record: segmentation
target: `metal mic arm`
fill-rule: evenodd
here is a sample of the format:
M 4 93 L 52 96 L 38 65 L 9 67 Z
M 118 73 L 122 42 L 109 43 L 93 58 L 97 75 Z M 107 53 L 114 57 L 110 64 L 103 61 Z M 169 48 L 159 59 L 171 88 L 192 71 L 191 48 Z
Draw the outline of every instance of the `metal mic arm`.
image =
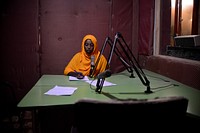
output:
M 131 66 L 125 61 L 121 53 L 117 47 L 114 49 L 114 52 L 118 57 L 122 63 L 129 73 L 131 73 L 131 76 L 129 77 L 134 77 L 133 70 Z M 101 48 L 100 55 L 98 57 L 97 61 L 95 65 L 94 70 L 96 70 L 97 65 L 98 67 L 98 63 L 100 59 L 100 58 L 103 53 L 105 49 L 107 44 L 109 44 L 109 45 L 112 49 L 113 42 L 111 38 L 109 37 L 108 36 L 105 40 L 103 47 Z M 94 72 L 93 70 L 92 77 L 93 77 Z M 107 64 L 110 65 L 110 62 Z M 109 57 L 111 56 L 113 55 L 109 55 Z
M 131 67 L 133 67 L 138 76 L 143 84 L 143 86 L 144 84 L 147 88 L 145 92 L 146 93 L 152 93 L 151 89 L 150 88 L 150 82 L 147 78 L 145 74 L 141 68 L 139 64 L 131 51 L 126 42 L 121 34 L 122 33 L 117 32 L 115 36 L 115 38 L 114 42 L 112 46 L 112 48 L 110 52 L 109 61 L 108 61 L 110 64 L 113 52 L 116 48 L 116 45 L 119 44 L 123 51 L 130 63 Z M 120 40 L 120 39 L 122 40 L 128 50 L 125 49 Z
M 114 52 L 122 63 L 129 73 L 131 73 L 131 76 L 129 77 L 134 78 L 135 77 L 133 73 L 133 69 L 132 68 L 124 59 L 123 55 L 122 54 L 117 47 L 114 49 Z M 113 42 L 109 37 L 108 43 L 112 49 Z M 110 53 L 109 57 L 112 56 Z
M 95 64 L 94 69 L 91 75 L 92 78 L 93 76 L 95 71 L 97 66 L 98 66 L 99 60 L 100 62 L 101 55 L 102 55 L 107 44 L 110 39 L 108 36 L 105 40 L 104 44 L 101 49 L 100 53 Z M 107 66 L 109 65 L 108 63 Z
M 101 56 L 103 53 L 106 46 L 108 42 L 109 40 L 110 42 L 110 38 L 108 36 L 105 40 L 103 47 L 101 49 L 100 54 L 97 59 L 97 63 L 96 61 L 94 70 L 96 70 L 96 66 L 97 67 L 100 60 Z M 99 77 L 97 80 L 96 86 L 96 90 L 95 91 L 99 93 L 101 93 L 102 88 L 105 80 L 105 78 L 100 79 Z M 110 67 L 110 65 L 107 61 L 107 67 Z
M 117 48 L 113 50 L 115 51 L 114 52 L 118 57 L 127 70 L 127 71 L 131 73 L 131 77 L 130 75 L 131 78 L 134 77 L 133 70 L 131 66 L 124 60 L 122 54 L 120 53 L 118 48 Z M 110 37 L 107 37 L 105 40 L 104 44 L 100 52 L 100 54 L 95 65 L 94 71 L 95 70 L 97 66 L 101 56 L 103 53 L 108 43 L 109 45 L 112 49 L 113 43 L 113 42 Z M 96 92 L 100 93 L 102 89 L 104 81 L 105 81 L 105 78 L 101 79 L 97 79 L 97 81 L 96 88 L 97 86 L 96 91 Z M 111 53 L 110 53 L 108 62 L 107 64 L 109 68 L 110 66 L 110 64 L 111 60 L 110 60 L 112 56 L 113 52 Z

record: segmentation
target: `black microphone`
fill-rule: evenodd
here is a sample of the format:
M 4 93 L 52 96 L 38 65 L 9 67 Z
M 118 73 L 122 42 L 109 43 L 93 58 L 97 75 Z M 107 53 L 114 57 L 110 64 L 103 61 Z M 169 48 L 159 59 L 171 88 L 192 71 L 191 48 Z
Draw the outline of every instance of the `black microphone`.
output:
M 95 56 L 93 55 L 91 55 L 91 65 L 90 72 L 90 76 L 91 78 L 95 67 Z
M 109 69 L 105 70 L 104 72 L 100 73 L 97 75 L 97 79 L 99 79 L 106 78 L 111 76 L 111 70 Z

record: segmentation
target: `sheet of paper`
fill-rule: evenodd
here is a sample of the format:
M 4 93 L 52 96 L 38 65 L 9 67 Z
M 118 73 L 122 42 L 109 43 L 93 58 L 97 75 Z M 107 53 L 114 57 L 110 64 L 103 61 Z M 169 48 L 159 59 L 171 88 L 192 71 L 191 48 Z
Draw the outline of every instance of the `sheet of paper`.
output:
M 57 86 L 58 85 L 55 86 L 51 89 L 45 93 L 43 94 L 50 95 L 54 95 L 58 96 L 63 95 L 72 95 L 77 88 L 75 87 L 71 87 Z
M 89 80 L 88 76 L 84 76 L 84 78 L 83 79 L 79 79 L 75 77 L 71 76 L 69 76 L 69 81 L 75 81 L 79 80 L 88 81 Z
M 104 87 L 107 86 L 111 86 L 116 85 L 116 84 L 109 82 L 105 80 L 103 85 Z M 86 81 L 86 82 L 94 86 L 96 86 L 97 82 L 97 80 L 96 78 L 93 82 L 92 80 Z

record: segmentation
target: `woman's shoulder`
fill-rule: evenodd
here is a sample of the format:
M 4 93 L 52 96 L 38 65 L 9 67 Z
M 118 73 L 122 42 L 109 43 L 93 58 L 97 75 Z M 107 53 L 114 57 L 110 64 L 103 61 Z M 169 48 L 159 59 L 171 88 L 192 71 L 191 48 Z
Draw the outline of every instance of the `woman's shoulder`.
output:
M 74 54 L 74 58 L 76 55 L 76 57 L 81 55 L 81 52 L 78 52 Z
M 103 55 L 101 55 L 101 61 L 107 61 L 106 57 Z

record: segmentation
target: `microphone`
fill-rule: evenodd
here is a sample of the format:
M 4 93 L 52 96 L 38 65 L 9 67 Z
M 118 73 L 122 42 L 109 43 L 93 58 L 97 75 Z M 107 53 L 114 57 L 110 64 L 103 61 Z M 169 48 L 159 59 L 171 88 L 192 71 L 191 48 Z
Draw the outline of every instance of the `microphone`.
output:
M 91 78 L 95 67 L 95 56 L 93 55 L 91 55 L 91 65 L 90 72 L 90 76 Z
M 112 76 L 111 75 L 111 71 L 112 70 L 108 69 L 103 72 L 98 74 L 96 78 L 98 79 L 96 84 L 96 88 L 97 87 L 95 91 L 99 93 L 100 93 L 103 86 L 103 85 L 105 78 Z
M 103 72 L 98 74 L 97 77 L 99 79 L 106 78 L 111 76 L 111 71 L 112 70 L 108 69 Z

